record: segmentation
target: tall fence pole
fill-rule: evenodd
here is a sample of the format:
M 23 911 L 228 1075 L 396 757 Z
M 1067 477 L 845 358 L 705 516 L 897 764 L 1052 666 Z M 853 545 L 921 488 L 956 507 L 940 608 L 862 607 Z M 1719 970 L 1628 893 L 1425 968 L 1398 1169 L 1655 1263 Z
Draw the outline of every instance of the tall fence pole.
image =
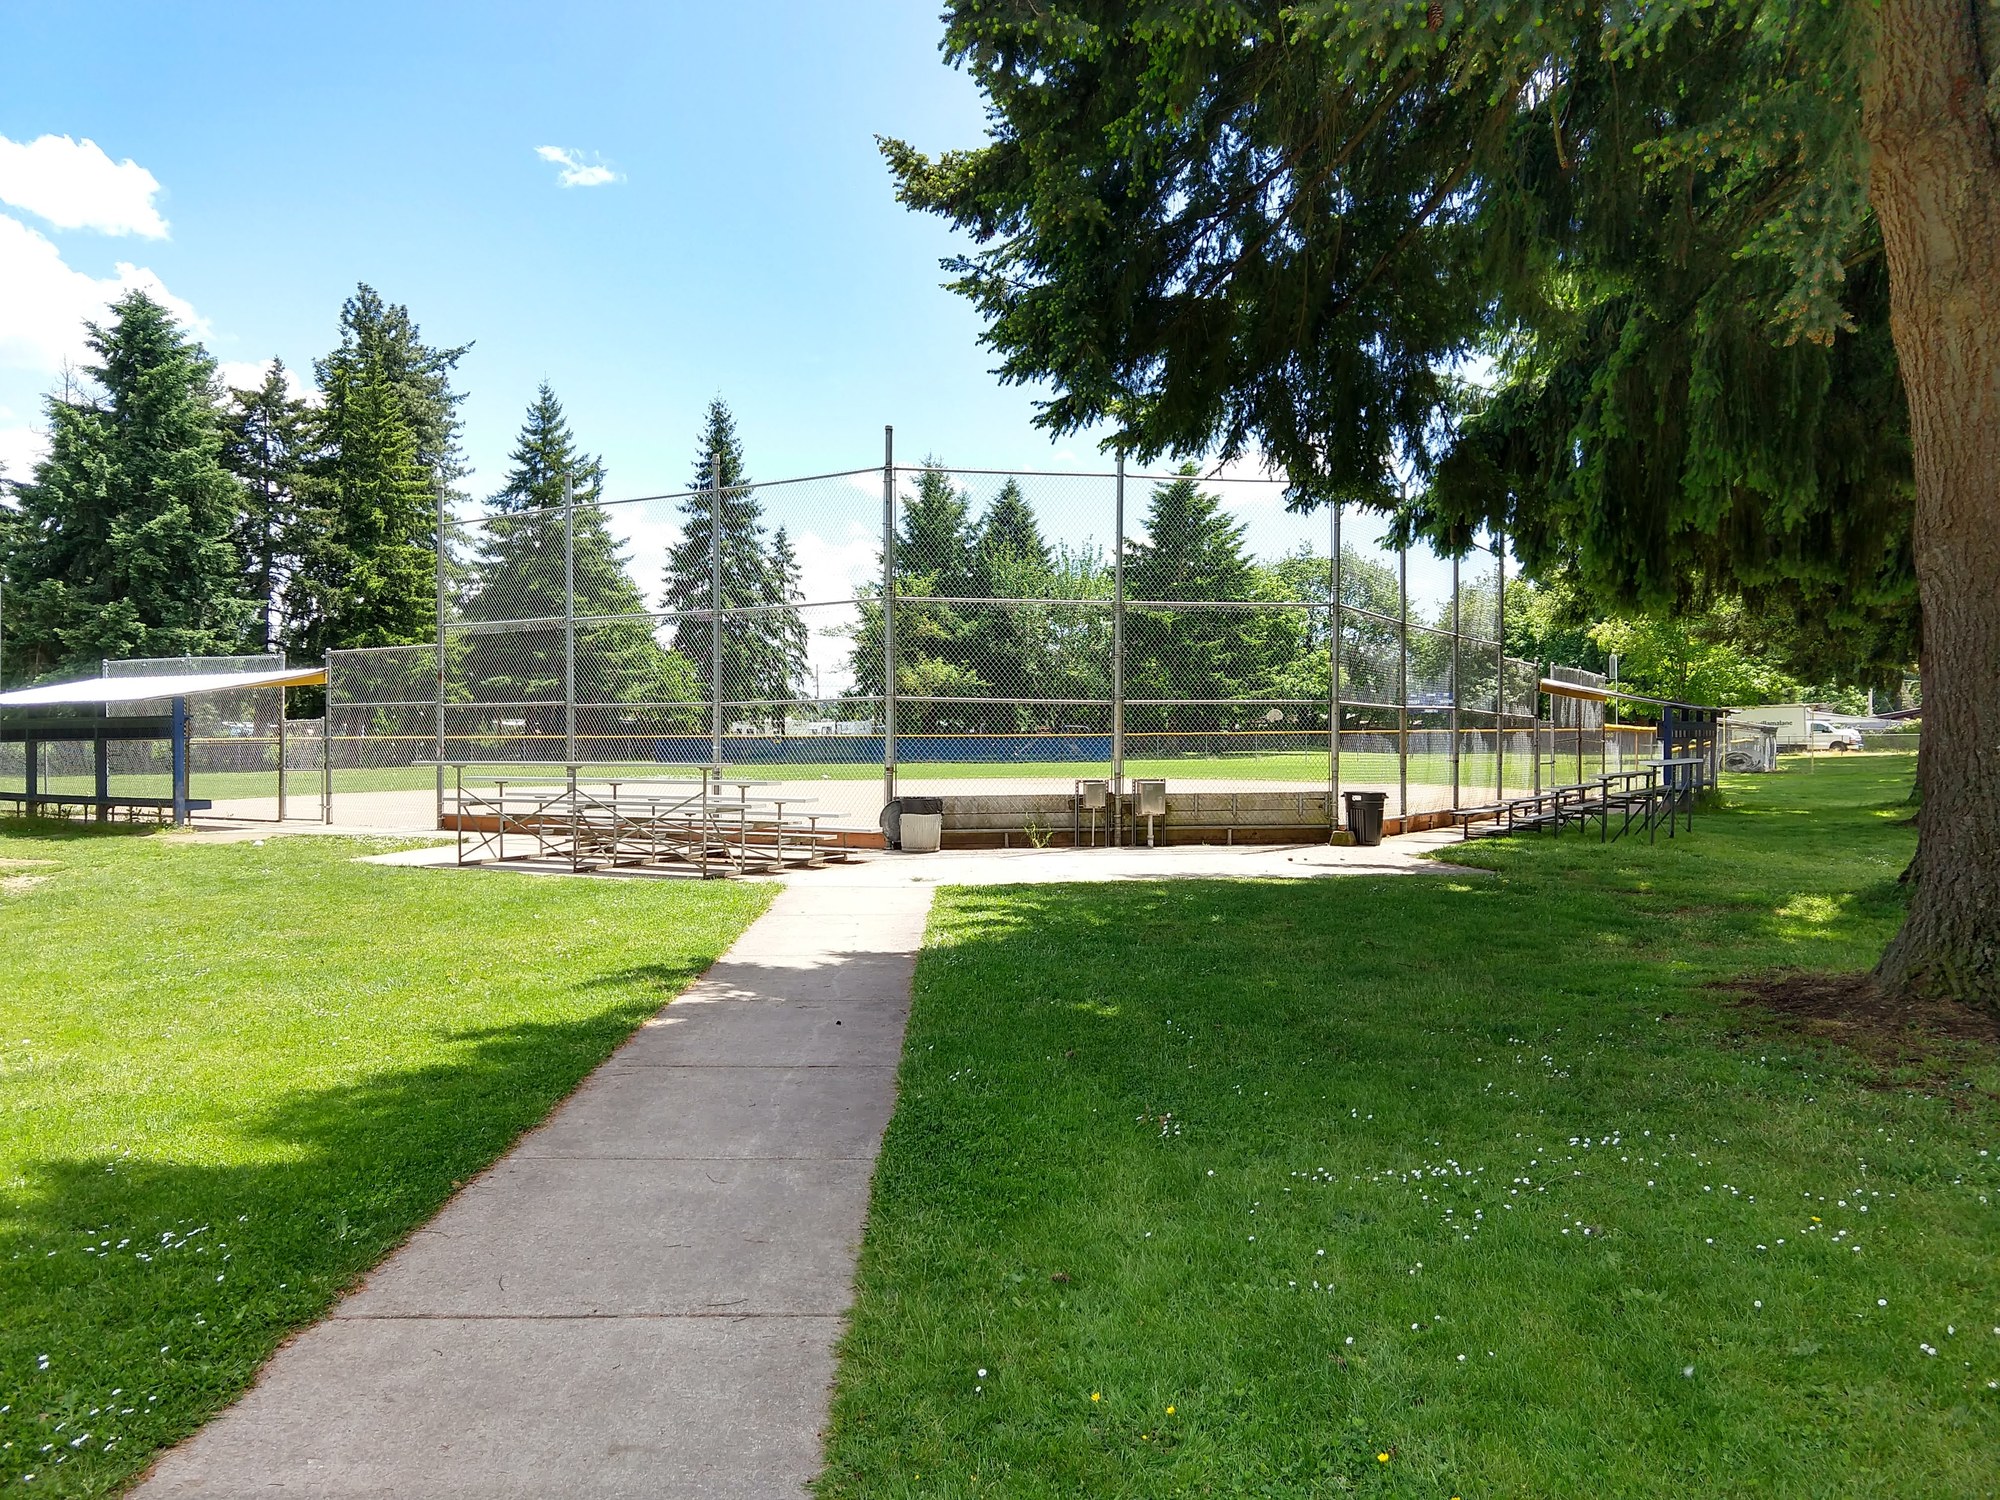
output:
M 1503 533 L 1495 535 L 1494 548 L 1496 559 L 1496 596 L 1494 626 L 1496 638 L 1495 756 L 1496 800 L 1505 800 L 1506 792 L 1504 766 L 1505 762 L 1506 672 L 1505 629 L 1505 538 Z
M 445 729 L 448 576 L 447 555 L 448 548 L 446 488 L 441 478 L 435 488 L 435 644 L 434 747 L 435 823 L 442 828 L 445 808 L 445 760 L 447 755 Z M 329 670 L 327 710 L 328 759 L 331 763 L 331 674 Z
M 897 790 L 896 699 L 897 695 L 895 637 L 896 605 L 895 565 L 895 473 L 892 426 L 884 427 L 882 568 L 881 593 L 883 657 L 883 793 L 885 806 L 896 799 Z
M 563 483 L 564 636 L 565 763 L 573 765 L 578 762 L 576 694 L 576 617 L 574 531 L 574 496 L 571 476 L 565 472 Z
M 1461 630 L 1460 559 L 1455 553 L 1452 560 L 1451 659 L 1449 709 L 1451 804 L 1454 811 L 1461 806 L 1461 730 L 1459 705 Z
M 333 730 L 335 714 L 336 652 L 330 650 L 325 653 L 326 679 L 323 694 L 323 711 L 321 723 L 322 767 L 321 807 L 323 825 L 332 824 Z
M 1405 832 L 1409 813 L 1408 790 L 1409 735 L 1410 731 L 1408 666 L 1409 660 L 1409 605 L 1407 569 L 1408 557 L 1407 547 L 1401 547 L 1398 554 L 1399 622 L 1398 727 L 1399 817 L 1405 820 Z
M 1330 507 L 1329 624 L 1329 799 L 1328 810 L 1330 834 L 1340 826 L 1340 755 L 1341 607 L 1340 602 L 1342 569 L 1341 548 L 1341 505 L 1337 500 Z
M 1114 507 L 1114 569 L 1112 692 L 1112 793 L 1122 797 L 1125 759 L 1125 655 L 1124 648 L 1126 592 L 1125 575 L 1125 496 L 1126 456 L 1121 450 L 1117 459 Z
M 711 506 L 711 776 L 719 780 L 723 767 L 722 755 L 724 726 L 723 663 L 722 500 L 722 458 L 718 451 L 711 454 L 710 476 Z

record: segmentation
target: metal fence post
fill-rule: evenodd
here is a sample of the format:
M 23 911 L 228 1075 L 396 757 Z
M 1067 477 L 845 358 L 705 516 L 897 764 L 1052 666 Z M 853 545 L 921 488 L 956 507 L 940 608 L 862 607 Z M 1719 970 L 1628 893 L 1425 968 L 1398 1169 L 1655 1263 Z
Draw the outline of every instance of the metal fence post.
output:
M 335 660 L 337 653 L 330 650 L 325 653 L 326 679 L 323 695 L 323 713 L 321 722 L 322 766 L 322 823 L 330 826 L 332 822 L 333 753 L 333 735 L 335 696 Z
M 1398 581 L 1399 585 L 1399 629 L 1398 720 L 1399 818 L 1408 821 L 1409 699 L 1408 669 L 1409 655 L 1409 605 L 1407 575 L 1408 547 L 1400 547 L 1399 552 Z
M 1451 806 L 1455 811 L 1462 805 L 1461 788 L 1461 731 L 1459 709 L 1461 631 L 1460 560 L 1455 553 L 1452 560 L 1451 659 L 1449 711 Z
M 719 780 L 723 768 L 722 755 L 724 724 L 723 693 L 723 641 L 722 522 L 721 453 L 717 451 L 711 454 L 710 476 L 711 508 L 711 775 Z
M 171 790 L 172 820 L 175 827 L 186 827 L 189 814 L 188 754 L 189 718 L 186 697 L 176 697 L 171 700 Z
M 576 698 L 576 620 L 573 486 L 571 476 L 565 472 L 563 483 L 564 627 L 565 759 L 572 766 L 578 761 Z
M 1329 638 L 1329 835 L 1340 826 L 1340 755 L 1341 605 L 1340 600 L 1342 569 L 1341 552 L 1341 504 L 1337 501 L 1330 506 Z
M 1124 645 L 1126 588 L 1125 579 L 1125 491 L 1126 457 L 1122 450 L 1117 457 L 1114 508 L 1114 569 L 1112 692 L 1112 792 L 1114 797 L 1123 795 L 1126 726 L 1125 721 Z
M 445 487 L 441 479 L 436 486 L 435 506 L 435 690 L 434 705 L 435 825 L 442 828 L 445 802 L 445 779 L 444 762 L 446 758 L 445 721 L 447 633 L 447 524 Z M 331 676 L 329 672 L 328 705 L 328 728 L 330 733 L 331 707 Z
M 1504 767 L 1505 761 L 1506 673 L 1505 622 L 1505 535 L 1497 533 L 1494 542 L 1496 561 L 1496 599 L 1494 624 L 1496 641 L 1495 750 L 1496 800 L 1504 801 L 1506 796 Z
M 286 689 L 281 687 L 276 690 L 278 709 L 277 724 L 278 768 L 277 797 L 277 821 L 282 824 L 287 818 L 288 741 L 286 702 Z
M 897 789 L 895 615 L 896 611 L 895 563 L 895 471 L 893 445 L 893 426 L 884 426 L 882 573 L 881 594 L 883 656 L 883 781 L 885 806 L 896 799 Z

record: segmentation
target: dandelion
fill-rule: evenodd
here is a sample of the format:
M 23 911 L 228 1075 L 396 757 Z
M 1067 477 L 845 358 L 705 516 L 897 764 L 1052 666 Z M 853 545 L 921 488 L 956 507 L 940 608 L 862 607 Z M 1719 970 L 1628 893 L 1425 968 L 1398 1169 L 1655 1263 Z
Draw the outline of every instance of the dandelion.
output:
M 1387 1464 L 1390 1460 L 1390 1454 L 1386 1452 L 1378 1452 L 1377 1456 L 1377 1462 Z
M 1097 1392 L 1093 1392 L 1090 1397 L 1090 1399 L 1093 1403 L 1101 1401 L 1101 1393 Z

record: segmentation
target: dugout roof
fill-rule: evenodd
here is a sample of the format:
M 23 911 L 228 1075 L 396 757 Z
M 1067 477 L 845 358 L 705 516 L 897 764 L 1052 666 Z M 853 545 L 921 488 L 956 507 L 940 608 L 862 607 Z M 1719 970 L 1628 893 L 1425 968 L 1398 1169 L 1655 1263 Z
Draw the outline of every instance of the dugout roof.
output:
M 26 688 L 0 694 L 0 708 L 53 707 L 142 702 L 198 696 L 211 693 L 254 689 L 322 685 L 327 679 L 324 667 L 266 669 L 260 671 L 109 678 L 103 677 Z

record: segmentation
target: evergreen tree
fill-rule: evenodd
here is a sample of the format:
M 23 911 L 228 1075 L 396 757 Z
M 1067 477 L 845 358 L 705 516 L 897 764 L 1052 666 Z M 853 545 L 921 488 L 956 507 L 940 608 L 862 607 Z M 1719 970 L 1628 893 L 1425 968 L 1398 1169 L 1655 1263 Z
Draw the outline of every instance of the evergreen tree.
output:
M 1251 600 L 1259 587 L 1255 567 L 1243 551 L 1244 529 L 1224 512 L 1220 498 L 1201 489 L 1191 465 L 1178 478 L 1156 485 L 1149 499 L 1143 540 L 1128 543 L 1125 571 L 1128 599 L 1165 607 L 1128 609 L 1126 628 L 1126 677 L 1129 697 L 1174 699 L 1235 699 L 1260 691 L 1263 666 L 1253 616 L 1241 611 L 1172 607 L 1183 602 Z M 1204 729 L 1229 727 L 1241 714 L 1227 707 L 1184 706 L 1139 708 L 1130 715 L 1134 727 Z
M 911 698 L 983 696 L 990 685 L 971 664 L 973 624 L 963 606 L 925 601 L 970 596 L 976 591 L 970 500 L 954 483 L 950 474 L 934 456 L 919 469 L 914 488 L 900 491 L 894 560 L 898 608 L 895 622 L 897 691 Z M 864 589 L 850 660 L 857 696 L 883 696 L 883 623 L 879 589 Z M 970 706 L 912 702 L 899 712 L 901 729 L 957 732 L 978 726 L 985 717 Z
M 403 407 L 391 369 L 383 358 L 331 361 L 321 370 L 325 448 L 309 489 L 313 502 L 305 519 L 311 535 L 285 596 L 290 648 L 308 659 L 323 656 L 326 650 L 418 643 L 436 638 L 436 497 L 431 478 L 419 461 L 416 432 Z
M 758 611 L 723 620 L 721 698 L 759 721 L 772 717 L 765 707 L 792 701 L 798 670 L 788 644 L 790 612 L 785 610 L 784 585 L 766 549 L 761 507 L 748 477 L 732 414 L 719 397 L 708 408 L 700 437 L 691 492 L 681 501 L 682 536 L 669 551 L 665 579 L 665 608 L 684 617 L 711 613 L 714 604 L 713 557 L 719 529 L 722 609 Z M 690 660 L 704 681 L 713 676 L 711 621 L 705 618 L 681 618 L 674 626 L 673 649 Z M 710 490 L 719 463 L 720 491 Z
M 1767 0 L 1528 8 L 1496 0 L 1022 7 L 1007 0 L 953 0 L 946 45 L 989 95 L 990 144 L 932 161 L 899 142 L 884 143 L 906 203 L 945 214 L 984 242 L 957 283 L 987 314 L 1009 378 L 1055 385 L 1042 420 L 1061 431 L 1108 419 L 1127 452 L 1239 450 L 1256 441 L 1305 496 L 1396 505 L 1393 463 L 1428 464 L 1458 397 L 1448 371 L 1483 339 L 1525 349 L 1493 421 L 1469 424 L 1422 521 L 1447 546 L 1479 519 L 1643 602 L 1680 606 L 1738 588 L 1829 628 L 1807 632 L 1862 669 L 1908 649 L 1910 581 L 1922 600 L 1926 722 L 1911 913 L 1876 974 L 1893 993 L 2000 1005 L 2000 785 L 1986 768 L 2000 731 L 2000 529 L 1992 524 L 2000 435 L 2000 6 L 1940 0 L 1813 5 Z
M 575 678 L 580 733 L 593 739 L 620 734 L 617 715 L 602 711 L 617 704 L 691 702 L 698 692 L 688 663 L 671 657 L 657 642 L 642 593 L 628 572 L 626 555 L 600 507 L 605 476 L 601 460 L 580 452 L 554 391 L 545 382 L 528 408 L 504 484 L 488 501 L 489 515 L 477 528 L 463 615 L 476 622 L 537 621 L 538 629 L 466 637 L 462 670 L 476 702 L 554 704 L 530 712 L 529 733 L 544 737 L 562 734 L 566 670 L 563 622 L 565 617 L 564 502 L 572 501 L 570 546 L 577 618 Z
M 232 389 L 224 412 L 222 463 L 242 483 L 242 507 L 233 537 L 255 606 L 248 647 L 259 652 L 271 650 L 283 634 L 282 601 L 306 544 L 307 477 L 316 453 L 317 421 L 309 404 L 291 395 L 283 362 L 273 359 L 261 384 L 253 389 Z
M 804 694 L 811 675 L 808 626 L 797 606 L 804 600 L 799 561 L 787 528 L 780 526 L 772 536 L 771 559 L 777 598 L 788 607 L 773 622 L 776 644 L 782 657 L 788 687 L 800 695 Z
M 1039 602 L 970 606 L 964 663 L 995 695 L 1037 699 L 1062 696 L 1053 683 L 1058 622 L 1076 610 Z M 970 596 L 1000 600 L 1048 600 L 1056 583 L 1049 550 L 1017 480 L 1007 479 L 971 532 Z M 1037 727 L 1056 717 L 1043 707 L 987 705 L 970 717 L 992 732 L 1013 732 Z
M 110 327 L 89 324 L 87 343 L 97 361 L 84 369 L 96 389 L 49 397 L 50 449 L 29 482 L 17 486 L 18 511 L 6 529 L 7 645 L 9 656 L 33 677 L 58 669 L 94 672 L 103 657 L 229 654 L 239 651 L 252 610 L 232 536 L 242 503 L 241 489 L 221 464 L 222 422 L 214 401 L 214 363 L 157 302 L 136 291 L 116 302 Z
M 363 283 L 343 305 L 340 320 L 341 344 L 314 366 L 322 389 L 343 372 L 351 378 L 361 367 L 371 365 L 392 388 L 409 431 L 416 461 L 434 487 L 450 494 L 466 470 L 458 440 L 462 423 L 457 411 L 465 396 L 452 388 L 452 375 L 471 344 L 440 348 L 426 344 L 406 305 L 386 303 L 377 291 Z
M 387 304 L 365 284 L 342 306 L 339 346 L 314 364 L 321 392 L 320 455 L 309 484 L 308 528 L 312 534 L 285 596 L 289 647 L 310 660 L 333 648 L 415 643 L 435 638 L 436 502 L 464 472 L 457 444 L 459 395 L 451 391 L 450 375 L 468 346 L 437 348 L 425 345 L 405 306 Z

